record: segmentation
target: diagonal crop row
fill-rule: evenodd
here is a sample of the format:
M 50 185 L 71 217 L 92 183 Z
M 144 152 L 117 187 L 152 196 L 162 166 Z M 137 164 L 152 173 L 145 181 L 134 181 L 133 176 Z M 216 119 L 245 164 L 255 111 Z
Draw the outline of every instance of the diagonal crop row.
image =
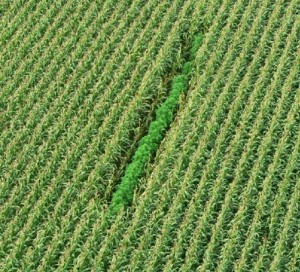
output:
M 222 196 L 220 189 L 227 190 L 226 186 L 221 186 L 224 179 L 227 175 L 227 179 L 231 180 L 233 173 L 228 171 L 230 166 L 230 164 L 227 167 L 221 167 L 222 171 L 219 176 L 215 181 L 213 193 L 211 194 L 215 197 L 210 199 L 206 206 L 208 208 L 204 208 L 205 212 L 202 218 L 201 216 L 201 221 L 198 221 L 198 226 L 195 231 L 193 241 L 189 248 L 186 259 L 186 264 L 190 265 L 191 261 L 189 260 L 189 256 L 193 256 L 194 252 L 197 250 L 199 255 L 199 248 L 203 248 L 203 242 L 207 243 L 210 241 L 203 238 L 209 236 L 210 234 L 208 230 L 210 230 L 210 225 L 206 224 L 205 226 L 206 219 L 209 218 L 209 214 L 217 216 L 220 212 L 216 210 L 215 214 L 210 207 L 212 207 L 213 203 L 220 203 L 216 199 Z M 254 149 L 250 148 L 250 143 L 254 148 L 253 144 L 255 143 L 255 133 L 252 133 L 250 138 L 248 142 L 248 146 L 239 162 L 240 167 L 244 167 L 244 173 L 252 165 L 245 162 L 251 158 L 250 153 Z M 234 181 L 236 182 L 231 183 L 230 188 L 237 190 L 237 189 L 241 190 L 243 188 L 241 182 L 247 177 L 246 175 L 242 176 L 241 175 L 237 176 L 235 175 Z M 232 205 L 228 206 L 224 204 L 224 207 L 228 207 L 232 208 L 228 211 L 228 216 L 232 216 L 234 213 L 235 203 L 232 203 Z M 238 150 L 237 147 L 241 148 L 241 146 L 236 144 L 243 144 L 243 142 L 237 142 L 238 137 L 235 140 L 235 148 L 231 148 L 232 152 L 236 152 Z M 233 169 L 237 168 L 234 163 L 236 159 L 232 158 L 231 161 L 228 157 L 223 161 L 228 163 L 228 162 L 232 164 Z M 267 98 L 263 106 L 264 109 L 268 108 L 268 104 L 267 102 L 269 99 L 269 104 L 272 96 L 266 96 Z M 229 193 L 226 202 L 233 200 Z M 220 215 L 219 217 L 224 219 L 229 220 L 230 217 L 224 217 Z M 255 120 L 259 120 L 259 124 L 264 124 L 263 120 L 257 119 Z M 217 239 L 214 241 L 222 242 L 222 239 Z M 199 243 L 198 237 L 204 237 L 199 241 L 202 243 Z M 266 114 L 266 110 L 260 112 Z M 204 254 L 204 250 L 201 250 L 202 254 Z M 215 239 L 213 235 L 211 239 Z M 195 247 L 197 243 L 199 247 Z M 236 134 L 240 137 L 242 135 Z M 237 187 L 234 185 L 240 185 Z M 212 220 L 211 224 L 214 224 Z M 218 208 L 218 206 L 214 207 Z M 243 177 L 243 179 L 240 178 Z
M 222 241 L 222 238 L 221 238 L 217 236 L 215 238 L 216 240 L 214 241 Z M 254 186 L 252 187 L 259 188 L 258 186 Z M 235 256 L 232 254 L 228 256 L 233 256 L 231 257 Z M 208 269 L 209 268 L 205 268 L 205 265 L 204 267 L 203 265 L 204 269 Z M 229 199 L 231 199 L 229 195 L 228 198 Z M 239 239 L 239 242 L 241 242 L 241 239 Z M 237 247 L 238 246 L 233 247 L 236 249 Z M 210 251 L 208 251 L 207 254 L 210 254 L 208 252 Z M 238 226 L 236 224 L 233 225 Z M 247 214 L 248 216 L 250 215 L 248 214 Z M 229 218 L 227 217 L 226 217 L 224 218 Z M 212 243 L 209 244 L 212 245 Z M 217 255 L 218 254 L 214 255 L 217 256 Z M 243 220 L 242 222 L 244 222 Z M 249 203 L 250 205 L 250 202 Z M 232 210 L 231 211 L 232 213 Z
M 209 141 L 213 142 L 213 136 L 219 134 L 218 127 L 214 124 L 222 123 L 222 118 L 226 113 L 225 108 L 220 106 L 226 104 L 231 105 L 227 102 L 232 100 L 225 91 L 219 97 L 220 99 L 215 107 L 211 119 L 207 122 L 207 126 L 211 129 L 207 129 L 200 142 L 198 143 L 197 152 L 193 153 L 199 155 L 199 151 L 203 156 L 200 161 L 195 162 L 192 158 L 182 182 L 181 188 L 175 199 L 164 199 L 163 203 L 167 202 L 171 202 L 172 204 L 168 213 L 168 215 L 165 219 L 162 226 L 162 232 L 156 239 L 156 243 L 154 247 L 151 255 L 151 259 L 147 265 L 151 271 L 155 267 L 159 267 L 158 264 L 163 264 L 162 259 L 167 250 L 165 248 L 163 251 L 163 247 L 169 246 L 173 242 L 167 237 L 171 237 L 175 234 L 172 233 L 174 227 L 179 223 L 180 218 L 183 214 L 182 210 L 183 211 L 186 207 L 185 203 L 188 203 L 190 197 L 193 191 L 192 183 L 186 183 L 189 178 L 193 178 L 195 181 L 195 169 L 199 170 L 200 165 L 207 159 L 206 154 L 209 154 L 211 148 L 205 144 Z M 228 82 L 234 84 L 234 80 L 229 79 Z M 238 64 L 235 72 L 239 71 Z M 235 76 L 235 77 L 238 82 L 239 78 Z M 218 82 L 218 78 L 216 78 L 215 82 Z M 156 255 L 159 251 L 160 255 Z M 177 178 L 175 183 L 177 183 L 178 179 Z M 193 155 L 193 159 L 195 155 Z M 225 93 L 227 96 L 226 98 Z
M 31 153 L 35 151 L 34 150 L 30 151 L 30 145 L 26 147 L 28 148 L 24 148 L 20 155 L 23 160 L 18 163 L 15 167 L 18 169 L 22 169 L 22 164 L 20 165 L 23 161 L 24 166 L 29 164 L 24 164 L 28 159 L 25 154 L 33 154 Z M 35 137 L 31 137 L 31 141 L 33 141 L 33 147 L 36 147 L 37 143 L 33 140 L 39 141 L 40 137 L 40 134 L 44 132 L 42 131 L 34 131 L 36 132 Z M 60 135 L 62 131 L 58 129 L 57 133 L 58 132 L 57 134 L 51 135 L 52 136 L 52 140 L 57 140 Z M 70 116 L 74 115 L 73 113 L 72 115 L 74 109 L 71 108 L 71 111 L 65 113 Z M 41 126 L 42 122 L 39 123 L 39 128 L 41 129 L 45 128 L 46 130 L 47 126 L 43 127 Z M 6 156 L 7 163 L 12 164 L 9 160 L 9 156 Z M 33 116 L 31 120 L 35 120 L 36 124 L 38 119 L 34 119 L 35 114 L 33 114 Z M 27 135 L 33 133 L 29 130 L 25 130 L 26 133 L 27 131 Z M 62 103 L 63 101 L 58 100 L 61 106 L 62 108 L 64 104 Z M 8 182 L 4 185 L 7 185 L 11 186 L 15 183 L 8 183 Z M 17 180 L 18 176 L 15 175 L 13 179 L 13 180 Z M 44 112 L 46 111 L 42 109 L 38 109 L 38 111 Z M 49 120 L 55 120 L 55 115 Z M 9 172 L 6 172 L 6 174 L 9 178 Z M 2 191 L 3 193 L 7 190 L 3 189 Z M 2 200 L 4 200 L 5 199 L 3 195 L 2 196 Z M 51 145 L 51 140 L 50 143 L 48 142 L 49 145 Z M 21 171 L 18 173 L 20 174 L 23 172 Z M 83 95 L 79 93 L 78 93 L 78 95 Z M 45 115 L 48 117 L 49 119 L 49 115 Z M 56 142 L 52 142 L 53 145 Z M 31 173 L 34 172 L 31 169 Z M 76 99 L 76 95 L 74 98 Z M 9 191 L 11 192 L 11 188 Z M 48 124 L 49 125 L 52 123 Z
M 130 164 L 127 167 L 124 175 L 122 178 L 121 182 L 113 196 L 110 206 L 110 211 L 111 215 L 115 216 L 121 208 L 131 204 L 134 192 L 139 180 L 143 175 L 146 165 L 154 155 L 164 136 L 165 131 L 170 125 L 173 119 L 173 116 L 177 108 L 180 95 L 186 91 L 190 74 L 191 74 L 191 58 L 188 62 L 184 63 L 182 74 L 178 75 L 173 79 L 170 93 L 166 100 L 157 110 L 155 120 L 150 125 L 147 135 L 142 138 Z M 196 51 L 197 47 L 201 47 L 202 39 L 200 35 L 199 38 L 195 38 L 195 43 L 192 48 Z
M 197 160 L 192 159 L 189 170 L 186 174 L 184 180 L 184 185 L 181 189 L 175 201 L 172 201 L 172 203 L 176 203 L 177 209 L 172 207 L 172 213 L 168 215 L 164 222 L 165 227 L 170 229 L 170 226 L 178 224 L 178 221 L 171 222 L 167 223 L 168 220 L 175 220 L 176 214 L 183 213 L 178 210 L 180 207 L 182 210 L 182 204 L 184 201 L 188 201 L 189 197 L 188 197 L 192 192 L 190 188 L 186 187 L 189 183 L 185 182 L 192 178 L 195 180 L 200 173 L 199 167 L 203 162 L 205 157 L 201 157 L 200 154 L 203 154 L 203 149 L 206 150 L 205 143 L 208 141 L 204 137 L 198 145 L 197 151 L 193 157 L 194 158 L 200 158 Z M 241 109 L 242 105 L 241 106 L 240 101 L 245 101 L 240 96 L 244 93 L 239 92 L 232 105 L 224 126 L 223 126 L 216 143 L 217 147 L 214 148 L 214 153 L 208 163 L 213 163 L 212 165 L 208 164 L 203 173 L 200 184 L 205 184 L 202 180 L 205 180 L 209 177 L 205 176 L 212 173 L 212 167 L 216 167 L 220 162 L 219 160 L 222 160 L 222 156 L 220 159 L 220 147 L 224 148 L 224 140 L 229 141 L 230 137 L 230 132 L 233 128 L 229 129 L 229 126 L 234 126 L 233 117 L 237 118 L 238 114 L 237 107 Z M 205 190 L 206 188 L 202 186 L 200 190 L 202 195 L 210 193 Z M 179 229 L 177 234 L 181 234 L 185 232 L 188 233 L 189 231 L 185 231 L 185 227 Z M 164 235 L 165 238 L 172 237 L 174 234 L 166 232 Z M 231 76 L 227 81 L 233 84 L 232 80 L 237 77 L 234 73 L 231 80 Z M 234 65 L 236 72 L 240 70 L 239 65 Z M 192 220 L 183 220 L 184 224 L 189 222 L 190 224 Z M 160 252 L 162 249 L 156 248 L 153 252 Z M 216 123 L 216 121 L 212 119 L 210 124 Z M 198 194 L 198 196 L 196 199 L 201 199 Z M 161 238 L 156 240 L 161 242 Z M 221 101 L 218 105 L 222 105 Z M 166 228 L 162 228 L 164 232 Z M 244 48 L 247 48 L 246 43 Z M 243 54 L 241 58 L 243 61 Z M 180 258 L 176 260 L 179 262 Z M 245 77 L 245 78 L 249 79 L 249 77 Z M 246 82 L 243 78 L 243 82 Z M 245 91 L 244 87 L 242 90 Z M 209 127 L 213 127 L 212 125 Z M 199 205 L 199 201 L 197 204 Z M 169 231 L 171 232 L 171 228 Z

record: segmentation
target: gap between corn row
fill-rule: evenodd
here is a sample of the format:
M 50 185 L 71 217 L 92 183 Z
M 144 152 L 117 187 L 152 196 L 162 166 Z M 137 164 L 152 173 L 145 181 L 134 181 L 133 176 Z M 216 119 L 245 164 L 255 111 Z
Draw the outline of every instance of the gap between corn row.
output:
M 151 122 L 148 132 L 141 140 L 131 162 L 127 167 L 119 185 L 117 189 L 113 195 L 111 203 L 109 208 L 108 215 L 113 217 L 116 216 L 120 209 L 129 205 L 130 205 L 133 199 L 135 189 L 138 184 L 139 180 L 143 175 L 145 168 L 147 164 L 155 154 L 160 144 L 164 137 L 166 130 L 170 127 L 179 102 L 179 96 L 188 89 L 188 84 L 193 67 L 193 60 L 199 47 L 202 45 L 203 36 L 201 33 L 196 36 L 190 49 L 188 60 L 183 64 L 182 73 L 173 78 L 170 94 L 167 98 L 157 110 L 155 120 Z

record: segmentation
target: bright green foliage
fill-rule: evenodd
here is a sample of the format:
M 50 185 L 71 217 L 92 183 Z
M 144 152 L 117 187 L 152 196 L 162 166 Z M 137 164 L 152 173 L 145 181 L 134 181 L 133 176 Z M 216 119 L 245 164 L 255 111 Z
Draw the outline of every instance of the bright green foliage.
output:
M 189 78 L 192 71 L 192 59 L 184 63 L 182 74 L 178 75 L 173 79 L 170 94 L 162 105 L 156 110 L 156 118 L 150 125 L 147 135 L 142 138 L 138 147 L 133 157 L 132 161 L 128 166 L 122 179 L 121 182 L 113 196 L 110 208 L 111 214 L 116 214 L 119 210 L 119 209 L 125 205 L 129 205 L 132 201 L 135 189 L 144 172 L 145 168 L 155 153 L 165 134 L 166 128 L 167 130 L 172 121 L 178 105 L 180 95 L 187 90 Z M 203 38 L 202 34 L 199 34 L 195 39 L 191 51 L 191 57 L 193 58 L 201 45 Z
M 89 0 L 85 1 L 59 0 L 24 0 L 20 1 L 2 0 L 0 6 L 0 241 L 0 271 L 132 271 L 136 272 L 211 271 L 300 271 L 300 63 L 299 40 L 300 27 L 299 0 L 224 0 L 220 1 L 188 0 Z

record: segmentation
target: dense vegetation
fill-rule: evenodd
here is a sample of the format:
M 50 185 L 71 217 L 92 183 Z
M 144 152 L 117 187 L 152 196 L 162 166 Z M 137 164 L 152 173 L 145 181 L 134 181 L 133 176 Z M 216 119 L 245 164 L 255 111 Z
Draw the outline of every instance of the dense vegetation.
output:
M 122 0 L 51 1 L 47 0 L 5 1 L 0 2 L 0 89 L 0 271 L 300 271 L 300 129 L 300 1 L 216 0 L 211 1 L 181 0 L 168 1 Z

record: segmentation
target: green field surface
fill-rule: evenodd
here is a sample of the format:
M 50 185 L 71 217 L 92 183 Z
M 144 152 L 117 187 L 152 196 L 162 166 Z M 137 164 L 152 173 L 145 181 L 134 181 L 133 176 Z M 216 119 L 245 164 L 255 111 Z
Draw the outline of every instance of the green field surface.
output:
M 83 0 L 15 0 L 1 0 L 0 8 L 0 272 L 22 271 L 106 271 L 191 272 L 195 271 L 300 272 L 300 0 Z

